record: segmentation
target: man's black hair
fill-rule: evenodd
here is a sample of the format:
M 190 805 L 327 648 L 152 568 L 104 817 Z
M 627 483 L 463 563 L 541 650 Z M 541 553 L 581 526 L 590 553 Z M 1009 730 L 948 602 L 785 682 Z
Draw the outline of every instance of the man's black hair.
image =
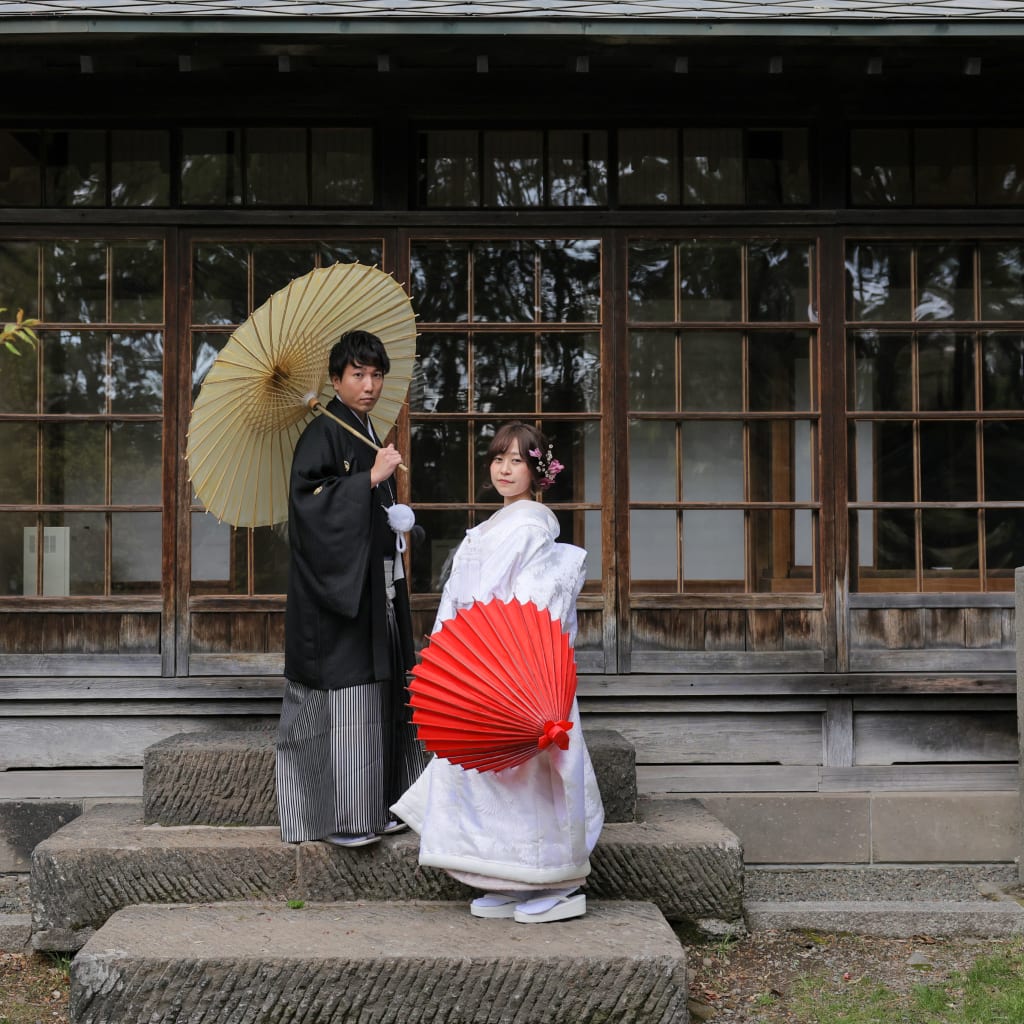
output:
M 355 330 L 342 335 L 338 342 L 332 347 L 329 358 L 329 376 L 344 376 L 345 368 L 350 365 L 369 366 L 380 370 L 386 375 L 390 370 L 390 361 L 385 348 L 379 337 L 367 331 Z

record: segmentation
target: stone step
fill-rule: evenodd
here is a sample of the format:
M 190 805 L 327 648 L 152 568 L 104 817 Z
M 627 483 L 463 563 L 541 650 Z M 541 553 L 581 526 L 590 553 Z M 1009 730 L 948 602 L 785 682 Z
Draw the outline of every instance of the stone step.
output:
M 750 901 L 745 903 L 747 922 L 751 931 L 782 930 L 786 931 L 805 930 L 827 933 L 841 932 L 893 938 L 910 938 L 917 935 L 948 936 L 1007 937 L 1024 934 L 1024 908 L 1013 899 L 1001 900 L 903 900 Z
M 67 951 L 78 949 L 117 910 L 135 904 L 176 904 L 266 899 L 329 902 L 348 900 L 468 900 L 472 892 L 441 871 L 418 866 L 418 837 L 411 832 L 388 837 L 373 846 L 346 850 L 325 843 L 283 844 L 275 827 L 145 826 L 138 806 L 111 804 L 92 808 L 34 848 L 32 869 L 33 945 L 38 950 Z M 651 901 L 668 920 L 705 934 L 742 929 L 742 853 L 738 839 L 695 801 L 642 801 L 639 805 L 639 822 L 607 824 L 592 857 L 587 893 L 597 899 Z
M 273 904 L 131 907 L 119 911 L 88 942 L 71 964 L 71 1018 L 74 1024 L 171 1024 L 222 1024 L 233 1021 L 338 1024 L 563 1024 L 568 1021 L 625 1024 L 684 1024 L 688 1021 L 685 952 L 661 914 L 650 903 L 592 901 L 584 918 L 533 926 L 503 920 L 477 920 L 462 903 L 337 903 L 292 909 Z
M 145 749 L 143 783 L 146 822 L 165 825 L 278 825 L 276 804 L 274 730 L 263 729 L 221 730 L 176 734 Z M 637 796 L 634 746 L 615 730 L 595 729 L 586 731 L 586 739 L 605 807 L 607 822 L 634 821 Z

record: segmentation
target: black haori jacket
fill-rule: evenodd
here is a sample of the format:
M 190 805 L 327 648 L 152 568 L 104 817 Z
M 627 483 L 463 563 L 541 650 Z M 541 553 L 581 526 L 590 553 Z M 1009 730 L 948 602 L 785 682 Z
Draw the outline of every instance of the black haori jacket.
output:
M 326 416 L 318 416 L 307 425 L 295 448 L 291 472 L 289 506 L 290 565 L 285 624 L 285 677 L 315 689 L 335 689 L 393 678 L 386 625 L 386 600 L 382 549 L 394 550 L 394 535 L 388 526 L 379 488 L 371 488 L 368 477 L 376 453 Z M 408 595 L 403 580 L 396 582 L 395 608 L 401 643 L 402 669 L 410 669 L 414 663 Z M 335 397 L 326 408 L 358 429 L 359 420 Z

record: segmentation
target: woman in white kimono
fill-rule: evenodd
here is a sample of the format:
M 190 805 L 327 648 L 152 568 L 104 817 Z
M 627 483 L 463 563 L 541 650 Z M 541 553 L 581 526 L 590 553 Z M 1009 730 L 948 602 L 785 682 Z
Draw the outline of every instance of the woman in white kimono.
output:
M 590 871 L 589 857 L 603 826 L 603 806 L 573 700 L 569 747 L 562 752 L 554 744 L 522 765 L 497 772 L 466 770 L 437 757 L 391 809 L 421 835 L 419 863 L 440 868 L 485 894 L 471 902 L 471 913 L 479 917 L 507 917 L 526 924 L 580 917 L 586 911 L 585 895 L 576 892 Z M 560 525 L 551 511 L 533 499 L 562 468 L 536 428 L 516 421 L 499 428 L 487 454 L 492 484 L 504 501 L 503 507 L 483 523 L 469 530 L 455 554 L 434 627 L 435 632 L 460 609 L 489 599 L 531 601 L 558 619 L 573 642 L 576 634 L 576 599 L 583 584 L 585 551 L 572 545 L 556 543 Z

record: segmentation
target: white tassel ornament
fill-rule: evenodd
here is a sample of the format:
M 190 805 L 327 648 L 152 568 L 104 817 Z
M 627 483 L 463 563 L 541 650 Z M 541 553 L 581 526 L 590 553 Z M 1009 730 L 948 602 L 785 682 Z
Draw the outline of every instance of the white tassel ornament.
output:
M 389 526 L 397 535 L 396 547 L 398 552 L 402 553 L 406 550 L 407 544 L 405 535 L 415 524 L 415 516 L 413 511 L 407 504 L 397 503 L 387 508 L 387 518 Z

